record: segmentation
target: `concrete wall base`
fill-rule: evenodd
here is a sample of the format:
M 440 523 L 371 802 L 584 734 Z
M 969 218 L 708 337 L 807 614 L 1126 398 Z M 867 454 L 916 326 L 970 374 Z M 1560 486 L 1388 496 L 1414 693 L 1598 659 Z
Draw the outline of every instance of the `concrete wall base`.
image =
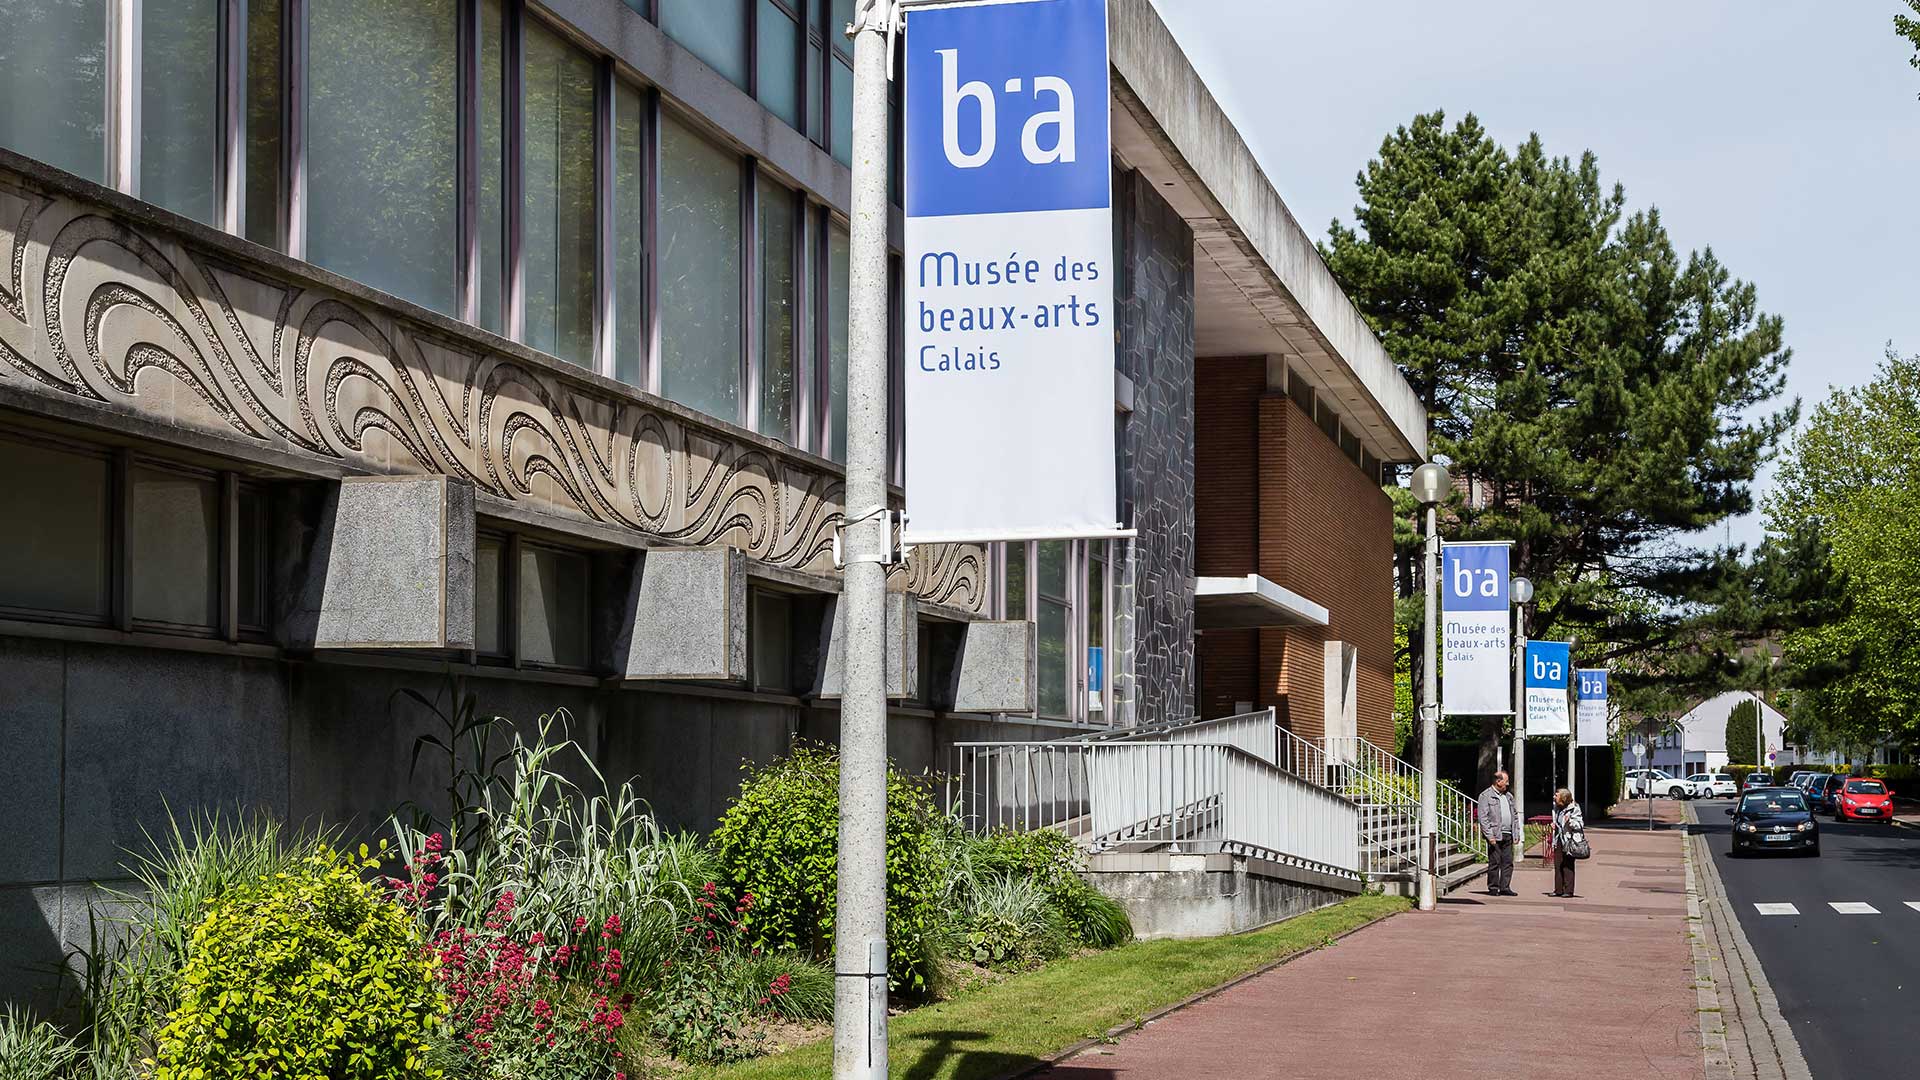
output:
M 1132 920 L 1136 936 L 1142 939 L 1211 937 L 1253 930 L 1343 900 L 1361 891 L 1362 883 L 1255 858 L 1228 854 L 1192 854 L 1155 853 L 1098 855 L 1091 858 L 1087 878 L 1097 889 L 1121 903 Z

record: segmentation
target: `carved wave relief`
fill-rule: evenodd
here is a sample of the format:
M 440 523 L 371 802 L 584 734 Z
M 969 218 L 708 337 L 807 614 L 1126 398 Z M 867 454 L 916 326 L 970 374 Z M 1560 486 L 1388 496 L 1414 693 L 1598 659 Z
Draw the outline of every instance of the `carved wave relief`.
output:
M 842 521 L 843 481 L 840 475 L 539 364 L 487 348 L 484 341 L 416 322 L 323 287 L 290 282 L 238 253 L 121 220 L 112 213 L 0 170 L 0 382 L 264 446 L 360 472 L 453 475 L 500 499 L 695 546 L 728 545 L 775 566 L 831 575 L 833 533 Z M 984 603 L 984 559 L 978 546 L 921 547 L 894 572 L 895 584 L 930 602 L 978 611 Z

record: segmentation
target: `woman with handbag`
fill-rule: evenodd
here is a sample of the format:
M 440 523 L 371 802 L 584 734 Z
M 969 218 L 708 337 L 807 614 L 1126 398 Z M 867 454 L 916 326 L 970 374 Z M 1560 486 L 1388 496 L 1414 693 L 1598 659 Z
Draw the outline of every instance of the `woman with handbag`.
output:
M 1591 849 L 1584 832 L 1584 820 L 1580 808 L 1567 788 L 1561 788 L 1555 793 L 1552 820 L 1552 850 L 1555 871 L 1554 890 L 1551 895 L 1557 897 L 1574 897 L 1576 861 L 1589 857 Z

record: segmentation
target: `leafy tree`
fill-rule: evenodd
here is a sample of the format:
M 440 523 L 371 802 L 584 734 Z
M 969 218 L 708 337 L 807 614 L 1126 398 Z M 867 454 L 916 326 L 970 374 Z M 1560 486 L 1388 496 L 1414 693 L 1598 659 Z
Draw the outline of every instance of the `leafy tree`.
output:
M 1637 677 L 1660 683 L 1671 672 L 1724 679 L 1726 671 L 1698 658 L 1702 612 L 1741 572 L 1731 552 L 1700 549 L 1688 535 L 1752 508 L 1753 477 L 1797 417 L 1797 404 L 1777 405 L 1789 356 L 1779 318 L 1760 311 L 1754 286 L 1735 279 L 1711 250 L 1678 256 L 1655 209 L 1628 214 L 1623 188 L 1604 185 L 1595 156 L 1550 158 L 1536 135 L 1512 152 L 1497 145 L 1471 114 L 1450 128 L 1437 111 L 1396 130 L 1356 179 L 1360 200 L 1352 227 L 1334 221 L 1322 255 L 1427 406 L 1432 456 L 1450 462 L 1458 487 L 1447 509 L 1454 538 L 1514 540 L 1515 572 L 1531 576 L 1538 590 L 1525 627 L 1531 637 L 1576 635 L 1585 662 L 1638 658 Z M 1418 546 L 1410 532 L 1398 536 L 1402 595 L 1417 595 Z M 1498 719 L 1482 725 L 1486 772 Z M 1419 655 L 1418 625 L 1409 639 Z
M 1725 743 L 1729 764 L 1758 764 L 1755 754 L 1759 712 L 1756 703 L 1749 699 L 1738 703 L 1728 716 L 1725 729 Z
M 1896 14 L 1893 19 L 1896 33 L 1911 42 L 1916 50 L 1915 55 L 1909 58 L 1910 65 L 1920 69 L 1920 20 L 1904 14 Z M 1907 7 L 1917 15 L 1920 15 L 1920 0 L 1906 0 Z
M 1862 387 L 1836 390 L 1818 406 L 1781 466 L 1775 492 L 1767 507 L 1770 530 L 1777 534 L 1815 533 L 1825 553 L 1829 587 L 1836 595 L 1824 601 L 1824 620 L 1788 633 L 1782 643 L 1804 699 L 1805 718 L 1835 741 L 1859 747 L 1887 737 L 1910 739 L 1920 734 L 1920 589 L 1920 462 L 1920 359 L 1888 353 L 1874 380 Z

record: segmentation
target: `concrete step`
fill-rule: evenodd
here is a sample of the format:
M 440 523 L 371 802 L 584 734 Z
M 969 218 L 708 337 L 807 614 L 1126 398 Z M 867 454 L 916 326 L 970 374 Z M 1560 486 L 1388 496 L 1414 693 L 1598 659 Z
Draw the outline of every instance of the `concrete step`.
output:
M 1450 894 L 1486 874 L 1489 868 L 1488 864 L 1475 862 L 1443 875 L 1440 880 L 1440 891 L 1442 895 Z

